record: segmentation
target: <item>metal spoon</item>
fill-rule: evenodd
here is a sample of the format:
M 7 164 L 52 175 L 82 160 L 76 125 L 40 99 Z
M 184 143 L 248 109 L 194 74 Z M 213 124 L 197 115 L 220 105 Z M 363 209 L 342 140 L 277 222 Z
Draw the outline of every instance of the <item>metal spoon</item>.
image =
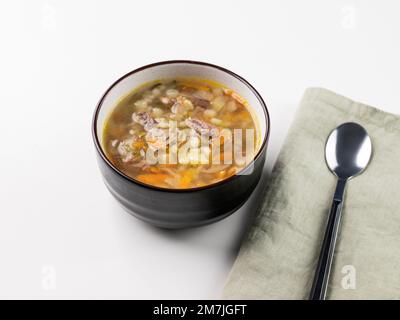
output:
M 322 246 L 318 263 L 310 295 L 310 300 L 324 300 L 325 298 L 332 262 L 340 222 L 342 206 L 346 182 L 351 178 L 361 173 L 367 166 L 370 160 L 372 151 L 372 144 L 367 132 L 363 127 L 355 123 L 344 123 L 332 131 L 326 143 L 325 154 L 326 162 L 329 168 L 338 177 L 336 190 L 334 194 L 333 201 Z

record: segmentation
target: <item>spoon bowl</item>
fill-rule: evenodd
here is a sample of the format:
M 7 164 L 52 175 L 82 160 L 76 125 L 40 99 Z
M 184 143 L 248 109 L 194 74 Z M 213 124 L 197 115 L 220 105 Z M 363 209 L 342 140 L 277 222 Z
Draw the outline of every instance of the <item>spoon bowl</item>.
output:
M 356 123 L 349 122 L 341 125 L 332 131 L 327 141 L 325 151 L 325 156 L 327 164 L 331 171 L 339 178 L 348 179 L 361 173 L 367 166 L 370 160 L 372 152 L 372 145 L 371 140 L 366 131 L 363 127 Z

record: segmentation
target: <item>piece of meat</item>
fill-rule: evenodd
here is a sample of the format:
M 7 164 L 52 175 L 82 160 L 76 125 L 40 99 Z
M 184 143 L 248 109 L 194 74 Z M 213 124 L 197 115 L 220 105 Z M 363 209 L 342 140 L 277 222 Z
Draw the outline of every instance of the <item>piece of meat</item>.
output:
M 198 134 L 203 135 L 209 135 L 214 138 L 218 136 L 218 129 L 212 125 L 204 121 L 196 119 L 189 118 L 185 120 L 186 125 L 190 128 L 196 131 Z
M 132 120 L 137 123 L 143 126 L 145 131 L 149 131 L 150 130 L 158 124 L 158 122 L 153 118 L 151 116 L 148 112 L 136 112 L 132 114 Z
M 125 163 L 134 160 L 134 156 L 132 146 L 134 139 L 130 138 L 122 141 L 118 144 L 117 150 L 120 156 L 122 161 Z
M 193 104 L 192 104 L 191 100 L 190 100 L 183 96 L 178 96 L 175 102 L 171 108 L 171 112 L 175 114 L 183 114 L 190 110 L 193 110 L 194 108 Z
M 195 101 L 195 105 L 200 106 L 198 107 L 208 108 L 210 104 L 210 101 L 203 99 L 196 99 Z
M 192 112 L 192 117 L 195 118 L 201 118 L 203 116 L 204 112 L 206 109 L 202 107 L 196 106 Z
M 154 127 L 148 131 L 145 137 L 146 141 L 148 145 L 149 146 L 155 149 L 165 148 L 168 137 L 168 134 L 166 130 L 161 129 Z

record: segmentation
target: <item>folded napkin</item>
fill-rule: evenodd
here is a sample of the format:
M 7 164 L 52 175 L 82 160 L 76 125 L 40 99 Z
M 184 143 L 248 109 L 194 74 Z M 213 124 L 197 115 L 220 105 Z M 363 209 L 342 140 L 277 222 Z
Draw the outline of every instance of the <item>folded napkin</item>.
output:
M 357 122 L 366 128 L 372 140 L 373 154 L 370 164 L 361 175 L 348 182 L 342 215 L 341 228 L 338 238 L 327 296 L 328 299 L 400 299 L 400 117 L 351 100 L 324 89 L 312 88 L 306 91 L 266 188 L 256 220 L 241 248 L 223 293 L 223 298 L 236 299 L 308 299 L 336 183 L 336 179 L 325 164 L 324 151 L 326 139 L 333 129 L 344 122 Z

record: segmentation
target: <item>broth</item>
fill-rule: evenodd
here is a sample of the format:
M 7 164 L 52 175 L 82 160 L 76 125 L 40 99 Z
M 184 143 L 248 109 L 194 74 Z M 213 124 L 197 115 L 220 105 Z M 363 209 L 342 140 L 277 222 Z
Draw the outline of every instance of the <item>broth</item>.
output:
M 235 92 L 217 83 L 197 78 L 178 78 L 161 80 L 146 84 L 132 91 L 118 102 L 106 121 L 103 133 L 103 147 L 108 158 L 117 168 L 128 176 L 143 183 L 162 188 L 181 189 L 195 188 L 216 183 L 236 174 L 248 164 L 254 157 L 258 142 L 258 130 L 250 108 L 245 100 Z

